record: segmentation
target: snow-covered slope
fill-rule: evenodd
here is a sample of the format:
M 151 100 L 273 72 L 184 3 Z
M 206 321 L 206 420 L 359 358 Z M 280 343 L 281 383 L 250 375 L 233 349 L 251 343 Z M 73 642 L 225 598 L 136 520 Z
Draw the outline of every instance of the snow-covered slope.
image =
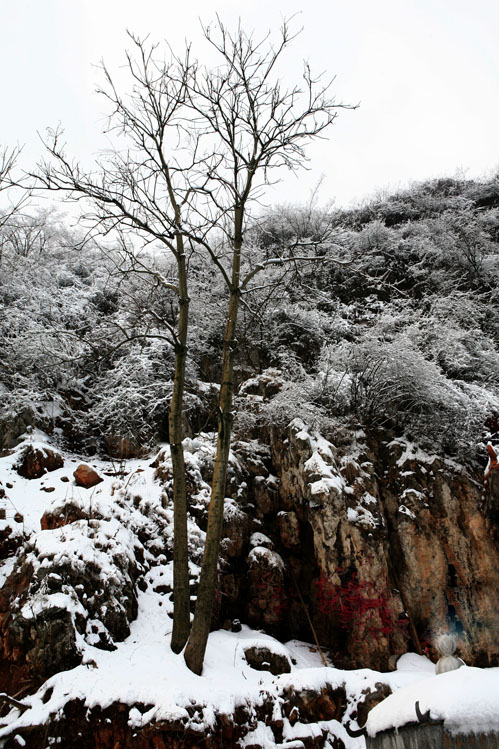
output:
M 9 682 L 26 709 L 7 706 L 0 721 L 1 746 L 39 746 L 41 726 L 48 737 L 58 737 L 69 746 L 90 746 L 95 725 L 105 713 L 109 725 L 121 718 L 128 731 L 128 740 L 139 742 L 146 733 L 177 736 L 183 732 L 194 740 L 227 731 L 233 746 L 260 747 L 321 745 L 327 747 L 362 747 L 365 739 L 349 737 L 344 723 L 355 725 L 360 703 L 385 684 L 395 694 L 372 711 L 368 723 L 369 733 L 414 720 L 414 700 L 419 698 L 423 710 L 430 709 L 433 717 L 443 717 L 457 731 L 472 727 L 499 730 L 489 708 L 495 692 L 499 695 L 499 669 L 461 669 L 457 675 L 435 676 L 433 665 L 424 657 L 408 654 L 399 659 L 397 672 L 381 673 L 367 669 L 348 671 L 323 665 L 316 647 L 294 640 L 282 645 L 274 638 L 243 625 L 240 631 L 219 630 L 211 633 L 202 677 L 187 670 L 182 655 L 173 654 L 169 646 L 172 606 L 172 517 L 168 488 L 167 456 L 163 455 L 163 482 L 149 460 L 134 460 L 120 466 L 95 459 L 91 464 L 103 480 L 91 489 L 77 486 L 72 474 L 79 462 L 76 455 L 63 454 L 63 465 L 32 480 L 20 476 L 17 468 L 26 450 L 55 451 L 42 435 L 34 435 L 0 460 L 0 481 L 5 493 L 1 500 L 5 517 L 0 522 L 0 531 L 9 542 L 0 570 L 3 587 L 1 625 L 4 662 L 32 678 L 27 687 L 13 678 Z M 289 673 L 276 673 L 251 667 L 247 653 L 251 648 L 289 663 Z M 199 470 L 203 455 L 210 454 L 210 439 L 201 437 L 196 443 L 186 442 L 192 471 Z M 204 533 L 191 519 L 192 578 L 195 583 Z M 40 631 L 57 620 L 63 649 Z M 489 697 L 486 720 L 483 713 L 484 684 Z M 202 480 L 196 502 L 206 502 Z M 457 723 L 452 705 L 458 704 L 462 720 Z M 449 687 L 447 698 L 442 703 L 442 684 Z M 72 729 L 80 737 L 67 744 Z M 475 689 L 478 678 L 483 679 L 482 687 Z

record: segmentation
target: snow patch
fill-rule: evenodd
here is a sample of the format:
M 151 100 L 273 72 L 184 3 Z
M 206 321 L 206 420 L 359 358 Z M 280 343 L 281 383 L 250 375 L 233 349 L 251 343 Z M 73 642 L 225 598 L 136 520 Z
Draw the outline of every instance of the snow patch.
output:
M 437 720 L 443 720 L 445 729 L 452 734 L 499 732 L 499 668 L 482 669 L 464 666 L 457 670 L 425 678 L 394 693 L 374 708 L 369 714 L 366 726 L 369 736 L 374 736 L 381 731 L 400 727 L 416 720 L 415 704 L 418 700 L 421 713 L 430 710 L 430 718 Z

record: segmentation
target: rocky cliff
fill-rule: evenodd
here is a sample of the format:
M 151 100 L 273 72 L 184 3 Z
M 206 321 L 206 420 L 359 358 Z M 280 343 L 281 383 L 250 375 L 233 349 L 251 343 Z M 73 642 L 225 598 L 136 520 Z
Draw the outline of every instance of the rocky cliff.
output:
M 312 638 L 311 621 L 320 642 L 335 653 L 337 660 L 348 665 L 387 668 L 390 656 L 410 649 L 430 653 L 435 634 L 450 629 L 459 635 L 461 657 L 471 665 L 496 665 L 499 653 L 496 636 L 499 598 L 499 559 L 494 537 L 495 475 L 484 495 L 481 472 L 474 473 L 450 459 L 427 453 L 405 439 L 391 439 L 389 434 L 370 435 L 341 428 L 328 441 L 310 431 L 297 419 L 286 430 L 271 429 L 268 449 L 240 443 L 234 447 L 247 483 L 246 505 L 238 522 L 226 521 L 226 537 L 238 540 L 227 556 L 229 571 L 222 572 L 227 612 L 232 615 L 237 611 L 253 625 L 296 636 Z

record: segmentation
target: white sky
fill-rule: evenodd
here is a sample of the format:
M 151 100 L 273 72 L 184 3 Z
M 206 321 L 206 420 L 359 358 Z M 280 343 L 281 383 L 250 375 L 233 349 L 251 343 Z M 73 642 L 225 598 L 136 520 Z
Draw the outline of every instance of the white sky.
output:
M 321 203 L 333 198 L 338 206 L 348 206 L 383 188 L 395 189 L 415 180 L 464 172 L 467 177 L 489 176 L 499 170 L 499 42 L 499 2 L 491 0 L 309 0 L 305 8 L 302 0 L 247 0 L 243 3 L 226 0 L 42 0 L 0 0 L 0 73 L 2 112 L 0 119 L 0 145 L 25 144 L 24 164 L 31 167 L 43 151 L 36 132 L 61 123 L 65 130 L 68 152 L 84 160 L 107 143 L 99 134 L 107 111 L 104 100 L 93 92 L 101 77 L 93 65 L 103 58 L 112 72 L 123 62 L 127 28 L 142 36 L 150 32 L 152 41 L 166 39 L 178 51 L 186 39 L 193 42 L 196 55 L 202 60 L 205 48 L 201 38 L 199 18 L 209 24 L 218 12 L 227 26 L 234 28 L 240 15 L 243 26 L 259 35 L 279 27 L 282 18 L 300 12 L 295 24 L 305 28 L 288 52 L 290 70 L 300 74 L 302 60 L 307 57 L 313 69 L 337 76 L 334 89 L 338 101 L 361 104 L 356 112 L 341 111 L 328 141 L 316 144 L 310 151 L 312 170 L 288 179 L 268 196 L 270 202 L 304 202 L 322 174 L 325 178 L 320 193 Z

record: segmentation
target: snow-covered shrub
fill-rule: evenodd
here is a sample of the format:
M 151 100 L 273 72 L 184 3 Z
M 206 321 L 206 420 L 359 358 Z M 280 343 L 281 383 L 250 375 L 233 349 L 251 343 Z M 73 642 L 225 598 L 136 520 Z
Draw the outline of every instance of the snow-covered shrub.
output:
M 153 339 L 147 346 L 135 347 L 118 358 L 111 367 L 104 369 L 93 385 L 91 395 L 93 402 L 91 418 L 95 431 L 110 444 L 121 439 L 131 440 L 136 446 L 149 446 L 161 430 L 165 435 L 172 387 L 173 367 L 173 354 L 171 346 Z
M 172 320 L 171 295 L 153 280 L 152 284 L 133 274 L 113 274 L 120 259 L 116 252 L 108 249 L 104 252 L 90 242 L 82 246 L 79 237 L 71 235 L 56 218 L 42 215 L 17 221 L 15 228 L 5 229 L 0 269 L 0 344 L 5 359 L 0 368 L 0 420 L 1 442 L 11 444 L 31 425 L 51 432 L 59 427 L 67 439 L 82 448 L 89 447 L 99 437 L 132 439 L 136 444 L 148 443 L 161 427 L 169 394 L 172 358 L 170 348 L 164 341 L 156 346 L 152 335 L 166 336 L 160 320 Z M 140 335 L 145 335 L 141 345 L 137 344 Z M 154 314 L 160 322 L 151 324 Z
M 409 429 L 429 439 L 446 432 L 450 443 L 473 445 L 482 439 L 484 427 L 495 411 L 499 376 L 499 288 L 497 277 L 498 206 L 477 204 L 473 190 L 486 195 L 488 187 L 460 180 L 438 180 L 413 187 L 392 197 L 384 195 L 357 210 L 336 213 L 313 206 L 276 208 L 248 229 L 249 248 L 242 274 L 293 245 L 299 255 L 311 253 L 318 262 L 272 265 L 254 278 L 241 306 L 235 362 L 235 386 L 274 365 L 282 371 L 282 389 L 260 401 L 248 392 L 237 401 L 236 427 L 243 437 L 269 423 L 283 423 L 298 415 L 306 422 L 325 426 L 338 417 L 361 419 L 368 427 L 387 423 L 400 430 Z M 178 309 L 175 295 L 162 281 L 174 278 L 169 256 L 154 247 L 131 251 L 106 248 L 105 252 L 73 235 L 56 216 L 38 215 L 14 218 L 0 229 L 0 437 L 10 443 L 29 425 L 46 429 L 61 428 L 68 439 L 103 437 L 105 441 L 123 438 L 146 444 L 159 432 L 164 436 L 173 360 L 168 326 L 175 326 Z M 193 430 L 214 428 L 213 392 L 200 394 L 195 380 L 218 384 L 227 290 L 219 275 L 215 278 L 201 255 L 194 252 L 189 261 L 190 295 L 187 419 Z
M 250 232 L 251 242 L 269 257 L 275 256 L 292 248 L 302 248 L 308 246 L 320 247 L 322 253 L 331 241 L 334 234 L 337 213 L 330 205 L 320 209 L 312 200 L 312 204 L 303 206 L 295 205 L 285 205 L 277 206 L 256 221 Z

